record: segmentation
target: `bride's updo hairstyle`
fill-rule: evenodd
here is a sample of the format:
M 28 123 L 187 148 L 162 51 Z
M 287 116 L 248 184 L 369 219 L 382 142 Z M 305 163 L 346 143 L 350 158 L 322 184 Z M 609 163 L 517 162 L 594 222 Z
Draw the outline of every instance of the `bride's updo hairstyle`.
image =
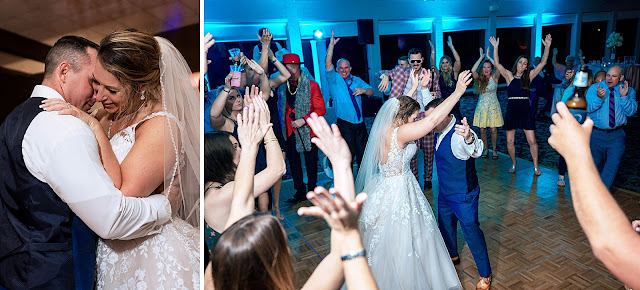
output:
M 134 30 L 126 30 L 112 33 L 102 39 L 98 53 L 97 58 L 100 63 L 109 73 L 113 74 L 116 78 L 125 88 L 125 99 L 121 108 L 117 114 L 117 117 L 135 112 L 142 104 L 146 100 L 147 103 L 155 103 L 161 101 L 160 68 L 160 62 L 161 52 L 160 45 L 152 35 Z M 141 100 L 143 90 L 145 100 Z
M 239 220 L 222 233 L 214 246 L 211 257 L 212 274 L 216 289 L 278 289 L 291 290 L 295 289 L 293 267 L 287 244 L 285 232 L 277 218 L 269 214 L 255 213 Z
M 420 109 L 419 103 L 411 97 L 407 96 L 398 97 L 399 105 L 398 112 L 396 116 L 396 120 L 400 120 L 403 124 L 407 123 L 409 119 L 414 113 Z

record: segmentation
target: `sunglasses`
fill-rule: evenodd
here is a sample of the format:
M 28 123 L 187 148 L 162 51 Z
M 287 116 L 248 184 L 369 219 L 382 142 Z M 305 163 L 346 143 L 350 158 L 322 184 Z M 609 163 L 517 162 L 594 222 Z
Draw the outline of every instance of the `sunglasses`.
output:
M 420 63 L 423 61 L 420 59 L 411 59 L 410 62 L 413 63 Z

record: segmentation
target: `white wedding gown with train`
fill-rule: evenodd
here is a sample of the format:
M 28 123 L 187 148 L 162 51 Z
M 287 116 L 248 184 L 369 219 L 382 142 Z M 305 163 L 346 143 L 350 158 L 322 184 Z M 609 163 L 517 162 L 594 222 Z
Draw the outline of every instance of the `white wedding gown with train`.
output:
M 96 275 L 96 289 L 200 289 L 200 251 L 199 230 L 183 220 L 174 215 L 171 221 L 163 225 L 161 233 L 131 240 L 107 240 L 99 239 L 97 248 Z M 141 122 L 158 116 L 162 116 L 176 120 L 176 117 L 165 112 L 158 112 L 150 115 L 141 121 L 122 130 L 111 138 L 110 142 L 117 159 L 121 163 L 133 146 L 135 139 L 135 129 Z
M 379 164 L 379 176 L 366 182 L 364 190 L 369 196 L 363 207 L 359 222 L 359 227 L 367 254 L 368 263 L 380 289 L 462 289 L 459 279 L 440 232 L 432 210 L 410 168 L 410 161 L 418 149 L 414 142 L 409 143 L 402 150 L 397 143 L 397 127 L 393 133 L 387 162 L 383 165 Z

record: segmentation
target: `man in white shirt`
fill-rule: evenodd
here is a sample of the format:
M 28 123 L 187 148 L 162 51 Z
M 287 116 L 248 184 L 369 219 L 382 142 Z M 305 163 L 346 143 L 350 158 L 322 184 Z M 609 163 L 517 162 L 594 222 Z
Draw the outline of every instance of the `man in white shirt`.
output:
M 0 288 L 93 289 L 95 255 L 90 255 L 91 250 L 95 251 L 95 239 L 85 234 L 92 231 L 104 239 L 131 239 L 160 232 L 162 225 L 171 218 L 170 202 L 162 195 L 153 195 L 147 198 L 136 198 L 124 197 L 105 172 L 101 161 L 95 136 L 87 125 L 75 117 L 58 115 L 58 112 L 44 112 L 38 107 L 43 100 L 49 98 L 59 98 L 79 108 L 87 109 L 93 104 L 91 78 L 94 64 L 96 60 L 98 45 L 81 37 L 64 36 L 52 48 L 45 59 L 45 76 L 42 84 L 35 87 L 30 98 L 15 108 L 0 127 L 0 230 L 3 234 L 0 244 Z
M 454 264 L 460 264 L 457 243 L 457 225 L 459 220 L 463 234 L 477 265 L 480 277 L 476 289 L 488 290 L 491 285 L 491 271 L 484 234 L 479 226 L 478 215 L 479 185 L 475 167 L 475 158 L 480 157 L 484 147 L 483 142 L 470 128 L 465 117 L 458 123 L 453 115 L 449 114 L 440 124 L 436 125 L 433 131 L 438 132 L 435 150 L 436 168 L 439 182 L 438 203 L 438 222 L 439 228 Z M 425 108 L 427 116 L 445 99 L 439 98 L 428 103 Z

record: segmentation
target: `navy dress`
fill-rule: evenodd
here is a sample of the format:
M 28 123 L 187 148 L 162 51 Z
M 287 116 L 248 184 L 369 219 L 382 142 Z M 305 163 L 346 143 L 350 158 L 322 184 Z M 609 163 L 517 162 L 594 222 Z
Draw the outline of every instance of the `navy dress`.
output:
M 451 96 L 455 90 L 457 81 L 454 77 L 453 72 L 451 72 L 452 79 L 452 83 L 451 86 L 447 86 L 446 84 L 443 76 L 440 76 L 438 82 L 439 82 L 439 86 L 442 98 L 447 98 Z M 451 111 L 451 113 L 455 116 L 457 120 L 462 120 L 462 115 L 460 109 L 460 102 L 458 101 L 455 105 Z
M 527 130 L 535 130 L 535 120 L 531 112 L 531 106 L 529 98 L 531 92 L 522 88 L 520 78 L 515 77 L 513 79 L 507 88 L 508 100 L 503 129 L 508 130 L 522 129 Z

